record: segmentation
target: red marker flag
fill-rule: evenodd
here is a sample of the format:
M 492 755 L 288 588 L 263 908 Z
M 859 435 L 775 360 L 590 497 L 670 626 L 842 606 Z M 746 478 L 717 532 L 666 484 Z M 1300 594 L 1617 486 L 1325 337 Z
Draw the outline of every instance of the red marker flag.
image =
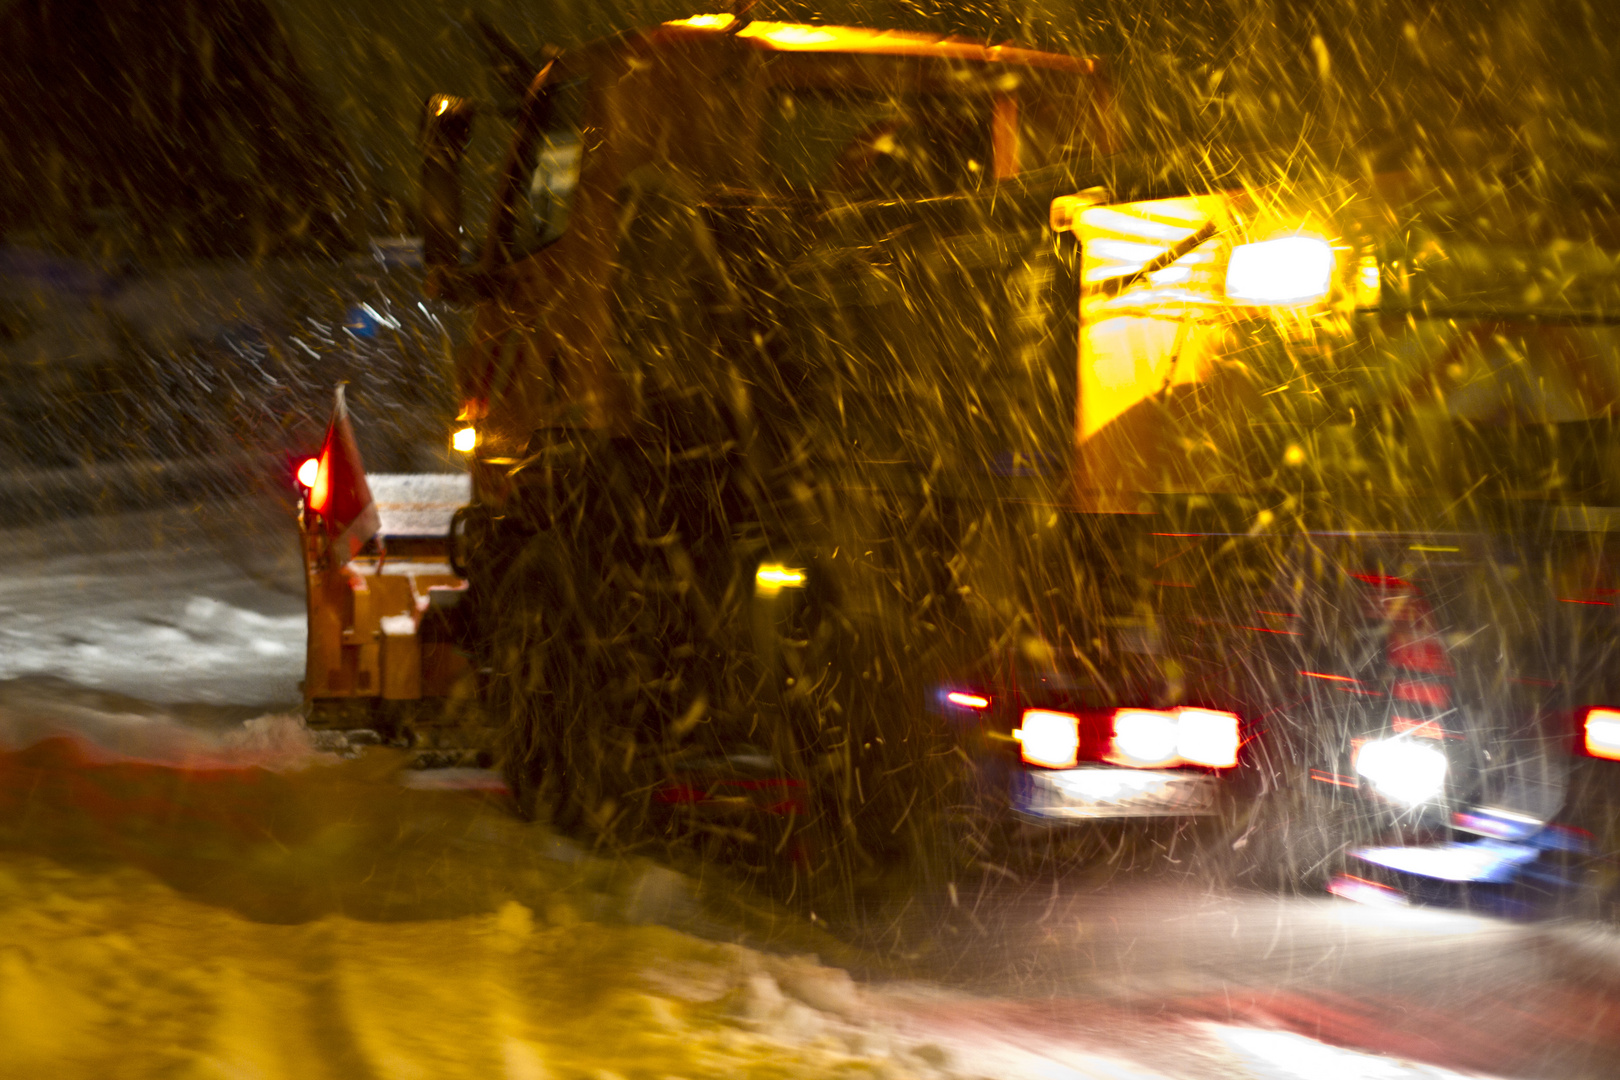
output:
M 335 549 L 347 544 L 350 559 L 379 531 L 380 522 L 376 506 L 365 477 L 358 447 L 347 412 L 343 387 L 340 383 L 335 392 L 335 410 L 318 459 L 317 475 L 310 490 L 309 507 L 319 514 Z

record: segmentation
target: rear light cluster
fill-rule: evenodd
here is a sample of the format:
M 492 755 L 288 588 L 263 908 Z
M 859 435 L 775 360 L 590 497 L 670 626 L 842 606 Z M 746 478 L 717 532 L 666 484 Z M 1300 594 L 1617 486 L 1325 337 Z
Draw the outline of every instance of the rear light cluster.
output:
M 1241 742 L 1239 717 L 1231 713 L 1203 708 L 1186 707 L 1166 710 L 1131 708 L 1115 710 L 1107 716 L 1110 726 L 1103 758 L 1113 764 L 1141 768 L 1159 768 L 1188 765 L 1216 768 L 1234 768 Z M 1049 768 L 1071 768 L 1079 762 L 1082 720 L 1077 714 L 1047 710 L 1028 710 L 1022 716 L 1022 727 L 1012 733 L 1020 745 L 1023 762 Z
M 1584 720 L 1584 750 L 1592 757 L 1620 761 L 1620 710 L 1604 708 L 1587 709 Z

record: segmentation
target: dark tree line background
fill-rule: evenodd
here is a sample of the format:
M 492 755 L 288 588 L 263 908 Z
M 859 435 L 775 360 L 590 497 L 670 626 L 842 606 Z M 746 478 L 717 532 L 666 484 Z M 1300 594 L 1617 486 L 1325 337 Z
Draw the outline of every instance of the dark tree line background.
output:
M 455 3 L 275 0 L 13 0 L 0 14 L 0 234 L 97 258 L 273 257 L 349 251 L 369 235 L 414 233 L 415 110 L 426 93 L 447 89 L 507 105 L 473 28 L 475 15 L 489 20 L 532 57 L 629 26 L 690 14 L 687 4 L 656 0 Z M 1009 0 L 964 5 L 941 0 L 850 0 L 836 4 L 760 3 L 755 16 L 937 31 L 1101 56 L 1109 60 L 1127 142 L 1179 170 L 1226 175 L 1240 159 L 1251 169 L 1359 175 L 1424 161 L 1537 196 L 1607 205 L 1617 136 L 1614 50 L 1620 14 L 1595 0 L 1493 0 L 1465 5 L 1423 0 Z M 485 123 L 474 151 L 475 168 L 487 170 L 498 160 L 502 124 Z

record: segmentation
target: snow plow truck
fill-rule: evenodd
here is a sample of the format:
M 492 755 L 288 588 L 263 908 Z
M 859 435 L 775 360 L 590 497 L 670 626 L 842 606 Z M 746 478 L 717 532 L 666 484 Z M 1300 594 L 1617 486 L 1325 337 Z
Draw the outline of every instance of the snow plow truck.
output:
M 474 340 L 456 361 L 465 480 L 350 482 L 339 421 L 303 487 L 311 620 L 309 696 L 316 716 L 421 726 L 447 702 L 473 702 L 521 812 L 623 841 L 661 836 L 733 849 L 753 864 L 846 875 L 916 857 L 954 867 L 998 858 L 1008 834 L 1123 818 L 1196 821 L 1199 843 L 1249 872 L 1404 898 L 1408 886 L 1345 870 L 1355 850 L 1528 841 L 1552 891 L 1585 871 L 1591 844 L 1561 822 L 1597 663 L 1560 602 L 1606 564 L 1606 419 L 1619 386 L 1609 325 L 1615 257 L 1599 236 L 1530 235 L 1506 207 L 1489 230 L 1411 176 L 1228 189 L 1165 175 L 1116 142 L 1104 72 L 1091 60 L 919 35 L 701 14 L 559 55 L 532 76 L 482 236 L 462 235 L 460 171 L 475 104 L 435 94 L 423 110 L 423 223 L 428 295 L 474 308 Z

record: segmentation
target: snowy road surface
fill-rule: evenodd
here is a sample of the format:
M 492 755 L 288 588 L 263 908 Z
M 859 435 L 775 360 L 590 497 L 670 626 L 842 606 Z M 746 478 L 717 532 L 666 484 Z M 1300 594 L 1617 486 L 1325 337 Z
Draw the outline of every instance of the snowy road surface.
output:
M 0 566 L 0 1076 L 568 1077 L 769 1076 L 1362 1078 L 1620 1076 L 1620 947 L 1606 930 L 1577 926 L 1517 926 L 1435 911 L 1378 912 L 1333 901 L 1238 895 L 1167 875 L 1049 875 L 1018 883 L 987 879 L 950 896 L 903 897 L 891 948 L 865 953 L 791 917 L 739 901 L 721 881 L 693 881 L 641 860 L 604 860 L 506 814 L 488 773 L 409 774 L 385 751 L 347 762 L 316 751 L 294 715 L 303 644 L 296 567 L 273 511 L 243 506 L 232 519 L 176 512 L 0 534 Z

